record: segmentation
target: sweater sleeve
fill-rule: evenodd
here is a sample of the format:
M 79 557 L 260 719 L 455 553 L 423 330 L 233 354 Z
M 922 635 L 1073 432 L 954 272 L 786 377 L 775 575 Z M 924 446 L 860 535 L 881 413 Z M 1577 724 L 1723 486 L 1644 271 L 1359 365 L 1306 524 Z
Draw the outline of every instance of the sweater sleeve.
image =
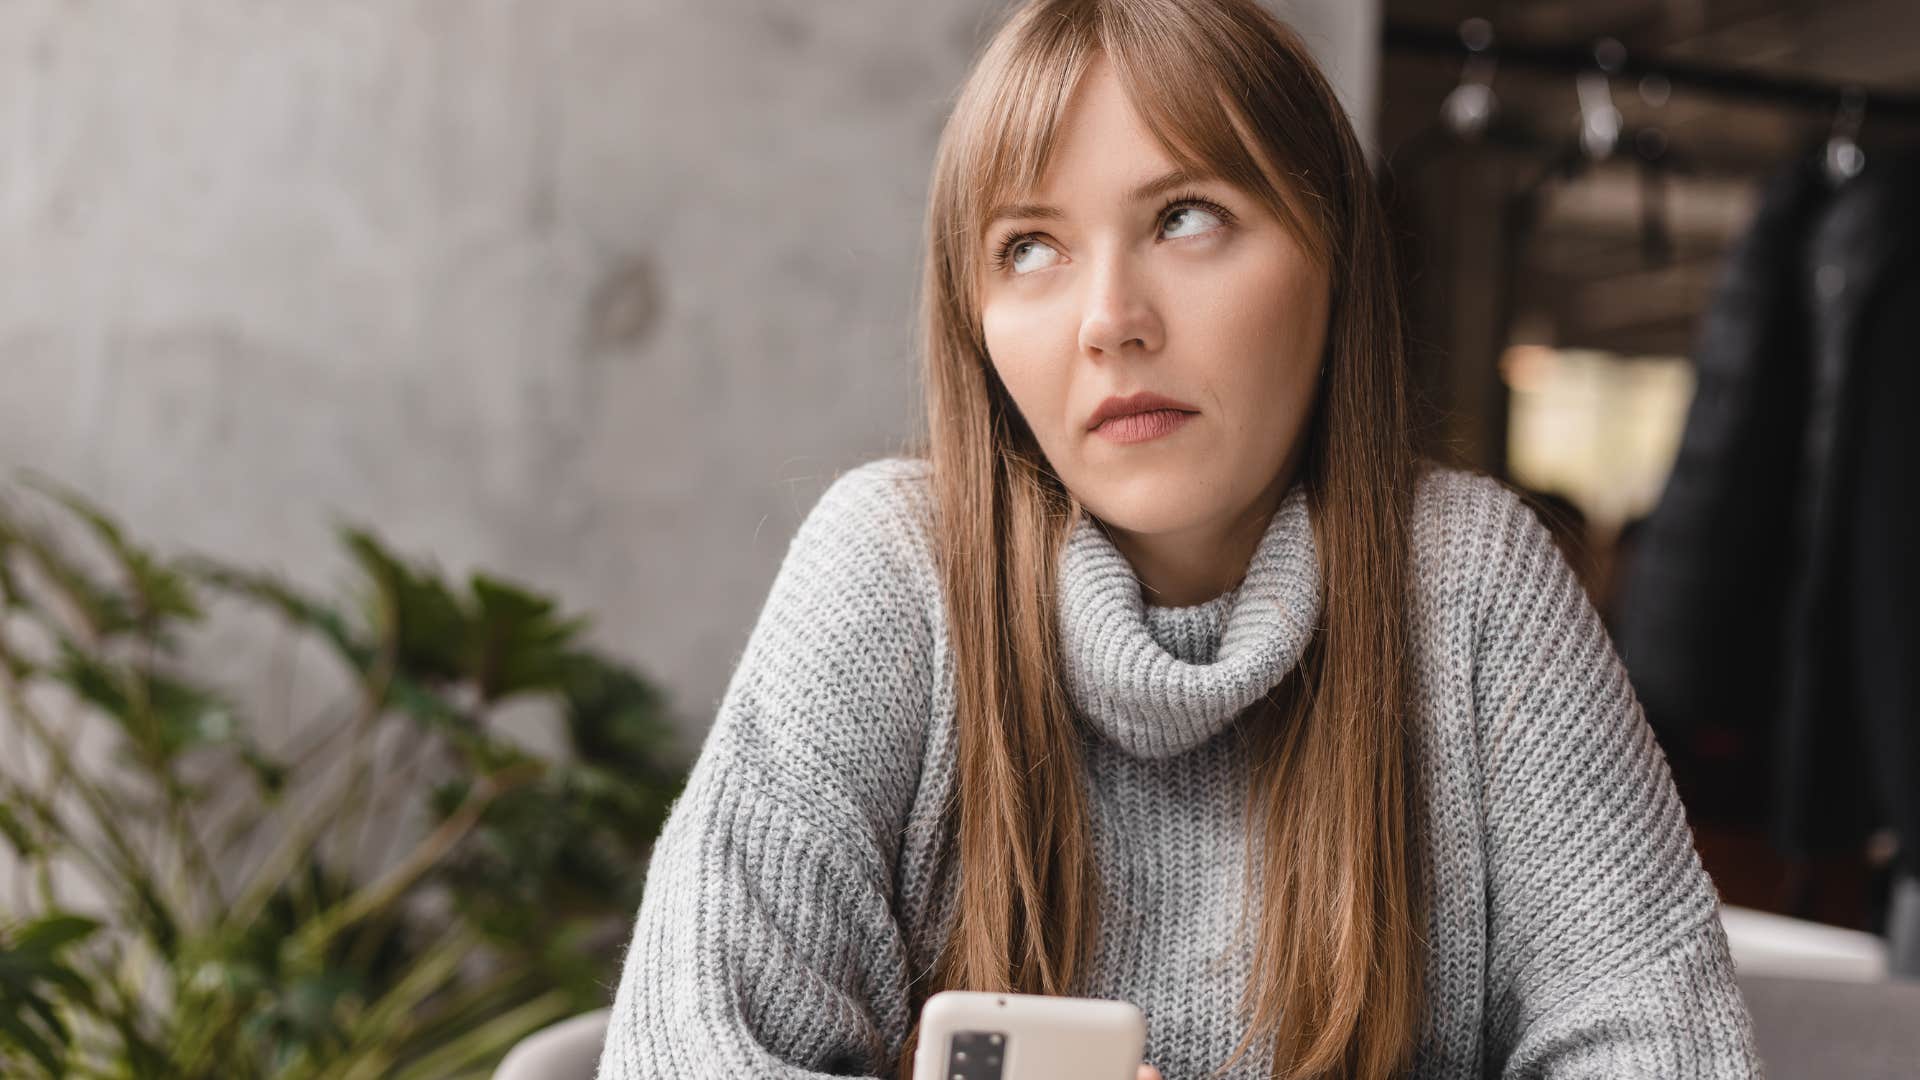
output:
M 1485 1021 L 1490 1075 L 1517 1078 L 1668 1076 L 1727 1078 L 1761 1076 L 1749 1014 L 1737 985 L 1713 885 L 1699 860 L 1671 774 L 1598 614 L 1547 530 L 1518 495 L 1501 485 L 1491 496 L 1488 565 L 1473 675 L 1487 861 L 1488 947 Z
M 892 907 L 897 840 L 918 781 L 921 745 L 932 686 L 931 626 L 924 571 L 912 555 L 902 499 L 888 487 L 902 481 L 898 465 L 889 460 L 861 466 L 831 484 L 792 539 L 702 749 L 654 847 L 599 1064 L 599 1080 L 890 1075 L 908 1030 L 908 951 Z

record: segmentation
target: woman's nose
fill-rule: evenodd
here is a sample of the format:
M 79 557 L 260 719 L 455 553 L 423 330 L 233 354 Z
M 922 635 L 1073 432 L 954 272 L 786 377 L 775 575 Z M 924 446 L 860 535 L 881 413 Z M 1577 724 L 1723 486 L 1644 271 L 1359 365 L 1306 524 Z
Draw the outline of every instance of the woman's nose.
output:
M 1158 317 L 1138 270 L 1121 257 L 1098 259 L 1088 274 L 1083 301 L 1080 347 L 1090 354 L 1118 355 L 1130 344 L 1149 352 L 1160 348 L 1161 330 Z

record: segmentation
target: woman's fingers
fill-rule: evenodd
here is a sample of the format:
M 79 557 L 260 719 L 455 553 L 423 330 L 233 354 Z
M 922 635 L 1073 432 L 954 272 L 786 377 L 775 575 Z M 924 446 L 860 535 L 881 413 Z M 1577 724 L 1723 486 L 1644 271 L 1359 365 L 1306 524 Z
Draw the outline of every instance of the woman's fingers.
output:
M 1137 1080 L 1164 1080 L 1157 1068 L 1149 1064 L 1142 1064 L 1139 1068 L 1137 1074 Z

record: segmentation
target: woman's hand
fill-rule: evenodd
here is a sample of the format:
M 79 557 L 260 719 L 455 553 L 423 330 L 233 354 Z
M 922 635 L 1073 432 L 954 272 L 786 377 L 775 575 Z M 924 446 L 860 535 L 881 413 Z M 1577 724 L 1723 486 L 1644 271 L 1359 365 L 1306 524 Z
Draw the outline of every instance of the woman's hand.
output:
M 1149 1064 L 1143 1064 L 1138 1068 L 1136 1080 L 1163 1080 L 1162 1076 L 1157 1068 Z

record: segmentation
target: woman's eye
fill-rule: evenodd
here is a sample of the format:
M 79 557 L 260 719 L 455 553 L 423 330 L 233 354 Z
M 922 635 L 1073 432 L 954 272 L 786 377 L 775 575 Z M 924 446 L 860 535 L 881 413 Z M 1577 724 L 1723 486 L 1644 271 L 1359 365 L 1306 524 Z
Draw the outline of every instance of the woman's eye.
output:
M 1014 244 L 1009 250 L 1009 261 L 1015 273 L 1024 273 L 1043 267 L 1030 264 L 1022 265 L 1020 259 L 1024 251 L 1035 249 L 1053 251 L 1051 247 L 1036 239 L 1025 239 Z
M 1163 233 L 1169 226 L 1175 230 L 1168 237 L 1174 239 L 1202 235 L 1224 225 L 1228 214 L 1223 210 L 1210 209 L 1211 203 L 1193 202 L 1179 203 L 1176 199 L 1176 204 L 1161 217 Z M 1045 268 L 1049 263 L 1022 262 L 1022 256 L 1031 251 L 1058 252 L 1035 235 L 1015 235 L 1003 241 L 993 262 L 995 269 L 1005 267 L 1018 277 Z
M 1194 215 L 1198 215 L 1198 219 L 1203 225 L 1210 221 L 1214 225 L 1222 224 L 1218 217 L 1200 206 L 1184 206 L 1177 208 L 1168 215 L 1166 220 L 1170 226 L 1176 223 L 1184 224 L 1196 220 Z M 1201 228 L 1196 231 L 1186 233 L 1183 235 L 1198 235 L 1205 232 L 1208 228 Z

